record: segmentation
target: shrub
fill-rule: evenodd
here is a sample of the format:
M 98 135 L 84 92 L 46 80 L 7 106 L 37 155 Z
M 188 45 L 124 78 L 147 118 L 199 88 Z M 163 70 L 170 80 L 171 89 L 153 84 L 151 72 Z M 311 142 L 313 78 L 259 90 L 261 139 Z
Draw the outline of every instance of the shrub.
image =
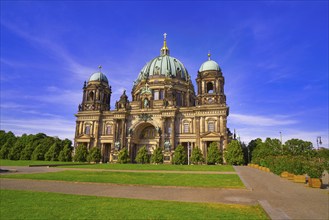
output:
M 173 164 L 178 164 L 182 165 L 183 164 L 187 164 L 187 155 L 185 150 L 183 146 L 182 145 L 178 145 L 175 150 L 174 153 L 173 160 Z
M 148 152 L 146 148 L 146 146 L 142 146 L 144 147 L 141 147 L 138 151 L 135 159 L 137 163 L 146 164 L 144 163 L 149 163 L 150 158 Z
M 93 147 L 89 152 L 88 156 L 87 157 L 88 162 L 96 162 L 96 163 L 100 162 L 101 158 L 101 150 L 97 147 Z
M 163 163 L 163 158 L 162 149 L 160 147 L 156 147 L 156 148 L 153 152 L 152 156 L 151 157 L 151 162 L 156 164 Z
M 219 150 L 216 142 L 212 142 L 210 145 L 209 149 L 208 147 L 207 158 L 207 164 L 212 164 L 212 165 L 216 164 L 220 164 L 223 163 L 222 156 Z
M 78 146 L 75 150 L 75 154 L 73 158 L 74 161 L 79 162 L 85 162 L 87 161 L 88 153 L 87 147 L 83 145 L 78 145 Z
M 191 157 L 191 163 L 196 164 L 202 164 L 204 161 L 204 159 L 201 149 L 197 146 L 194 148 L 193 149 Z
M 240 142 L 236 140 L 234 140 L 230 142 L 224 152 L 224 157 L 227 163 L 231 165 L 240 165 L 244 164 L 244 156 Z
M 129 156 L 127 148 L 124 148 L 120 150 L 118 155 L 118 159 L 117 162 L 120 163 L 124 163 L 122 164 L 130 162 Z

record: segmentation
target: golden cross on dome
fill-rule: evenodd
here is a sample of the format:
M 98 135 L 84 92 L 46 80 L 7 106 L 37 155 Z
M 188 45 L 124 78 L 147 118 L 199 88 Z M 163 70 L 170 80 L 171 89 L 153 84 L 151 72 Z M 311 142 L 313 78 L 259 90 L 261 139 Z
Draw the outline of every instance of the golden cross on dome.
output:
M 164 40 L 166 40 L 167 34 L 167 33 L 162 34 L 164 35 Z
M 100 64 L 98 67 L 100 72 L 101 72 L 102 66 Z
M 212 59 L 211 58 L 211 54 L 209 49 L 208 54 L 208 60 Z

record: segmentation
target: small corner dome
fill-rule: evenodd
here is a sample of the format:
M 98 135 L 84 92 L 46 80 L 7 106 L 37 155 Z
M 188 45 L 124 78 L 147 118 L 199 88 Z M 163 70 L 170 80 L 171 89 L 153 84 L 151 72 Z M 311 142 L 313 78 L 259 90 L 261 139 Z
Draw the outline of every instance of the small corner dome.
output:
M 204 62 L 201 66 L 199 70 L 199 72 L 210 70 L 222 71 L 221 70 L 219 66 L 216 62 L 212 60 L 207 60 L 209 61 Z
M 104 76 L 106 75 L 100 72 L 95 72 L 97 73 L 94 73 L 90 76 L 89 81 L 89 82 L 94 81 L 104 82 L 108 83 L 108 80 L 106 76 Z

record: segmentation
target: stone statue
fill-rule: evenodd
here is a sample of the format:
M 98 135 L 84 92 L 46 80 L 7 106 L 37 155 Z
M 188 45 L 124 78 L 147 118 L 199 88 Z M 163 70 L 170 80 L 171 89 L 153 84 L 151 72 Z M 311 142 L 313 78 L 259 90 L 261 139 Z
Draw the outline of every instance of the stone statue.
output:
M 145 98 L 144 101 L 144 107 L 147 108 L 149 107 L 149 103 L 148 99 Z

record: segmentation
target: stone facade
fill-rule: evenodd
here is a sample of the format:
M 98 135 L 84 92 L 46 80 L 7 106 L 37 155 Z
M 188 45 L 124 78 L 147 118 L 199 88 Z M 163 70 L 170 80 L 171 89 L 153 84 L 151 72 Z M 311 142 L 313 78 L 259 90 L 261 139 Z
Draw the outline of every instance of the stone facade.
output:
M 224 77 L 217 63 L 211 60 L 208 54 L 208 60 L 201 65 L 196 78 L 198 93 L 196 94 L 188 72 L 182 63 L 174 57 L 170 57 L 165 38 L 160 55 L 145 65 L 134 84 L 131 94 L 132 99 L 130 102 L 125 90 L 115 105 L 115 109 L 110 111 L 111 88 L 105 75 L 100 71 L 93 74 L 83 87 L 83 98 L 76 117 L 75 147 L 82 143 L 88 148 L 97 147 L 101 149 L 103 162 L 116 162 L 118 151 L 124 147 L 128 148 L 131 161 L 133 162 L 140 147 L 146 146 L 151 155 L 157 145 L 163 149 L 165 161 L 170 164 L 175 147 L 179 144 L 191 149 L 199 147 L 206 157 L 208 145 L 212 142 L 217 142 L 221 152 L 227 145 L 228 140 L 227 117 L 230 111 L 226 103 L 226 97 L 224 93 Z

